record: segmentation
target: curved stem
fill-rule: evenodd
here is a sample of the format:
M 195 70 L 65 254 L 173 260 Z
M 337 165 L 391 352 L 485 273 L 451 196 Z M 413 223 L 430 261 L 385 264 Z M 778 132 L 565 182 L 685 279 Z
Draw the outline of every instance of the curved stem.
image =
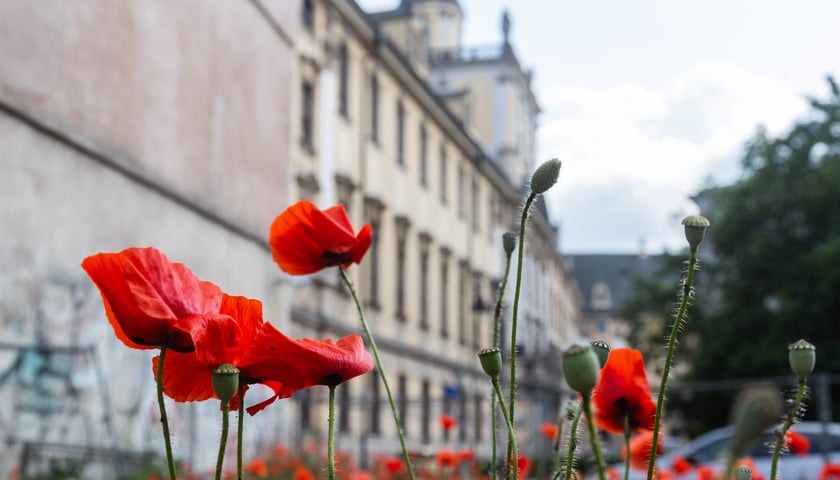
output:
M 334 451 L 335 431 L 335 394 L 336 386 L 332 384 L 329 388 L 329 402 L 328 425 L 328 476 L 329 480 L 335 480 L 335 455 Z
M 566 479 L 569 480 L 572 478 L 573 474 L 574 453 L 576 448 L 577 440 L 577 433 L 579 421 L 584 407 L 580 404 L 573 418 L 570 429 L 569 436 L 569 444 L 566 468 Z M 558 468 L 558 471 L 555 475 L 554 480 L 557 480 L 562 472 Z
M 497 298 L 494 313 L 494 334 L 492 347 L 500 348 L 501 316 L 502 306 L 507 283 L 509 275 L 511 254 L 506 254 L 505 266 L 501 284 L 497 296 Z
M 606 480 L 605 468 L 602 459 L 599 442 L 592 415 L 591 408 L 591 400 L 588 394 L 583 399 L 583 405 L 584 411 L 587 417 L 587 422 L 589 429 L 589 433 L 591 445 L 600 480 Z
M 656 457 L 656 452 L 665 393 L 675 348 L 677 336 L 679 332 L 680 326 L 684 320 L 691 291 L 695 269 L 697 261 L 697 247 L 695 246 L 690 248 L 690 252 L 688 268 L 686 280 L 683 286 L 680 305 L 670 334 L 667 353 L 659 390 L 657 397 L 657 406 L 655 415 L 653 433 L 651 445 L 651 453 L 648 465 L 647 480 L 653 480 L 653 474 Z
M 498 480 L 497 463 L 497 439 L 496 410 L 497 402 L 496 397 L 494 394 L 491 398 L 491 419 L 492 437 L 491 476 L 492 480 Z
M 805 379 L 800 379 L 798 382 L 797 391 L 793 407 L 782 426 L 778 432 L 776 441 L 772 455 L 771 471 L 770 480 L 776 480 L 778 462 L 782 447 L 785 442 L 785 435 L 796 419 L 797 413 L 801 407 L 801 403 L 805 395 L 806 388 Z
M 505 406 L 498 378 L 493 378 L 493 385 L 507 426 L 508 432 L 509 443 L 511 450 L 511 454 L 508 460 L 506 468 L 506 479 L 511 478 L 511 470 L 513 480 L 518 479 L 518 453 L 512 420 Z
M 372 333 L 367 322 L 362 306 L 352 282 L 343 266 L 338 268 L 342 279 L 348 288 L 355 303 L 366 337 L 374 356 L 376 367 L 383 382 L 390 405 L 401 447 L 404 461 L 409 475 L 410 480 L 415 480 L 412 464 L 405 443 L 404 435 L 396 406 L 385 371 L 382 365 L 377 347 Z
M 624 416 L 624 436 L 626 457 L 624 477 L 624 480 L 629 480 L 629 475 L 631 458 L 630 443 L 631 432 L 630 429 L 630 419 L 629 412 L 626 412 Z
M 226 447 L 229 428 L 229 402 L 224 402 L 222 405 L 222 428 L 219 449 L 217 458 L 216 473 L 215 480 L 221 480 L 222 476 L 224 456 Z
M 237 446 L 237 480 L 243 480 L 243 440 L 244 420 L 245 408 L 244 404 L 245 390 L 246 390 L 245 386 L 240 386 L 238 392 L 238 413 Z
M 161 346 L 156 377 L 157 387 L 157 397 L 161 418 L 162 429 L 165 442 L 165 449 L 168 467 L 171 480 L 175 480 L 176 476 L 175 467 L 173 458 L 169 426 L 164 402 L 162 374 L 163 374 L 164 363 L 167 347 Z
M 561 451 L 560 451 L 563 428 L 563 423 L 565 419 L 565 415 L 561 414 L 558 419 L 558 433 L 554 443 L 553 449 L 553 453 L 552 472 L 558 472 L 560 468 Z
M 523 208 L 520 223 L 520 228 L 518 242 L 518 259 L 513 306 L 511 329 L 510 358 L 511 358 L 508 412 L 511 424 L 515 422 L 515 401 L 516 379 L 516 363 L 517 347 L 516 342 L 519 301 L 521 290 L 523 264 L 524 260 L 525 230 L 529 209 L 537 195 L 532 192 L 527 198 Z

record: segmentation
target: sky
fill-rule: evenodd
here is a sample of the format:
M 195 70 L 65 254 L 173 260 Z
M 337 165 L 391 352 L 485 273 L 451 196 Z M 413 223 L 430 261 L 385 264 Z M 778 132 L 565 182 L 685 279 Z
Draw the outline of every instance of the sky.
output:
M 705 186 L 730 184 L 739 178 L 742 149 L 761 124 L 772 134 L 782 134 L 809 112 L 806 96 L 828 96 L 827 73 L 840 77 L 840 27 L 840 2 L 833 0 L 756 0 L 685 2 L 669 0 L 607 0 L 585 1 L 553 0 L 459 0 L 465 16 L 462 46 L 500 44 L 502 11 L 508 10 L 512 22 L 511 43 L 523 66 L 534 71 L 534 91 L 541 108 L 537 138 L 538 162 L 556 157 L 563 161 L 560 182 L 547 194 L 548 211 L 560 229 L 560 249 L 565 253 L 623 253 L 675 251 L 685 246 L 680 220 L 687 214 L 703 213 L 689 198 Z M 359 0 L 368 12 L 395 8 L 399 0 Z

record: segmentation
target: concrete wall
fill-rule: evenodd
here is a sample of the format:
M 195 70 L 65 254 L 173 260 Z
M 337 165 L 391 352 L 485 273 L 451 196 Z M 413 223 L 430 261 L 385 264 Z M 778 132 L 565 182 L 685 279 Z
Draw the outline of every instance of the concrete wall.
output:
M 290 202 L 288 160 L 291 48 L 297 25 L 296 2 L 184 1 L 111 2 L 103 0 L 33 2 L 8 0 L 0 3 L 0 232 L 0 396 L 0 435 L 12 445 L 0 455 L 0 477 L 19 463 L 21 441 L 34 440 L 163 452 L 150 361 L 153 352 L 130 350 L 117 341 L 105 318 L 98 292 L 78 265 L 84 257 L 100 251 L 117 251 L 132 246 L 154 246 L 230 293 L 262 299 L 266 317 L 283 329 L 288 317 L 286 285 L 264 242 L 271 220 Z M 175 454 L 202 469 L 214 466 L 218 431 L 218 404 L 178 405 L 171 402 Z M 281 403 L 251 419 L 250 447 L 284 440 L 287 406 Z M 34 344 L 82 349 L 65 355 L 54 348 L 38 352 L 13 348 Z

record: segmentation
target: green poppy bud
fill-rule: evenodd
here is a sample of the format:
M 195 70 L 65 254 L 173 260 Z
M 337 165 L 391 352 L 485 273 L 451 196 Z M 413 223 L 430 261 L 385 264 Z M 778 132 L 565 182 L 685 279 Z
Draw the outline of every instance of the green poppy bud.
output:
M 532 176 L 530 187 L 533 194 L 542 194 L 552 187 L 558 181 L 561 165 L 561 161 L 557 159 L 552 159 L 545 162 L 536 169 Z
M 734 472 L 735 480 L 751 480 L 752 474 L 752 470 L 746 465 L 742 464 L 735 468 Z
M 568 385 L 574 390 L 585 396 L 589 394 L 597 383 L 599 378 L 600 368 L 599 360 L 597 355 L 590 346 L 578 346 L 576 345 L 571 347 L 562 354 L 562 368 L 564 376 Z
M 732 422 L 734 426 L 734 435 L 731 445 L 733 458 L 741 458 L 753 443 L 760 439 L 761 435 L 770 427 L 779 421 L 783 411 L 781 397 L 776 387 L 768 384 L 762 384 L 749 387 L 739 392 L 734 401 L 732 412 Z
M 595 352 L 598 358 L 601 369 L 607 363 L 609 356 L 611 348 L 604 340 L 598 340 L 591 343 L 592 348 Z
M 813 370 L 815 365 L 815 346 L 801 338 L 800 340 L 788 346 L 789 352 L 789 362 L 792 372 L 798 376 L 799 380 L 804 381 Z
M 239 384 L 239 369 L 230 364 L 223 364 L 213 370 L 212 375 L 212 384 L 214 392 L 221 401 L 224 406 L 230 401 L 237 392 Z
M 502 237 L 503 239 L 503 248 L 507 255 L 511 255 L 516 247 L 516 241 L 517 239 L 515 234 L 510 232 L 505 232 Z
M 502 368 L 502 354 L 500 349 L 495 347 L 481 350 L 478 354 L 481 365 L 486 374 L 494 379 L 498 377 Z
M 682 225 L 684 225 L 685 235 L 687 241 L 691 249 L 696 249 L 702 241 L 706 230 L 711 225 L 708 219 L 699 215 L 691 215 L 686 217 L 682 221 Z

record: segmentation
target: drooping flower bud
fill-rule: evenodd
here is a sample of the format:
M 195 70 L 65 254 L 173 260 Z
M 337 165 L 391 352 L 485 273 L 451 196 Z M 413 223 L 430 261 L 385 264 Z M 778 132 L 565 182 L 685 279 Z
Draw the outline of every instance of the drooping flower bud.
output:
M 734 401 L 732 412 L 732 422 L 734 426 L 734 433 L 732 442 L 730 446 L 734 458 L 739 458 L 744 455 L 749 447 L 763 435 L 764 431 L 776 423 L 782 415 L 783 408 L 780 394 L 775 386 L 768 384 L 761 384 L 749 387 L 739 392 Z
M 592 348 L 595 352 L 598 358 L 601 369 L 607 363 L 611 349 L 611 347 L 603 340 L 598 340 L 591 343 Z
M 510 232 L 505 232 L 502 237 L 503 239 L 503 248 L 507 255 L 511 255 L 516 248 L 517 238 L 515 234 Z
M 564 376 L 568 385 L 574 390 L 585 396 L 589 394 L 598 382 L 600 370 L 600 363 L 597 355 L 590 346 L 578 346 L 576 345 L 571 347 L 562 354 L 562 368 Z
M 711 225 L 708 219 L 699 215 L 691 215 L 686 217 L 682 221 L 682 225 L 684 225 L 684 230 L 686 239 L 691 249 L 696 249 L 702 241 L 704 237 L 706 229 Z
M 743 464 L 735 468 L 734 472 L 735 480 L 751 480 L 752 475 L 752 471 L 749 466 Z
M 799 380 L 804 381 L 813 370 L 815 365 L 815 346 L 801 338 L 796 342 L 789 345 L 789 362 L 792 372 L 798 376 Z
M 481 350 L 478 354 L 481 365 L 486 374 L 493 378 L 493 379 L 498 378 L 502 368 L 502 358 L 501 349 L 493 347 Z
M 230 364 L 222 364 L 213 370 L 212 375 L 212 384 L 214 392 L 221 401 L 223 405 L 227 404 L 237 392 L 239 384 L 239 369 Z
M 532 176 L 530 186 L 532 194 L 542 194 L 552 187 L 558 181 L 561 165 L 561 161 L 557 159 L 552 159 L 545 162 L 536 169 Z

